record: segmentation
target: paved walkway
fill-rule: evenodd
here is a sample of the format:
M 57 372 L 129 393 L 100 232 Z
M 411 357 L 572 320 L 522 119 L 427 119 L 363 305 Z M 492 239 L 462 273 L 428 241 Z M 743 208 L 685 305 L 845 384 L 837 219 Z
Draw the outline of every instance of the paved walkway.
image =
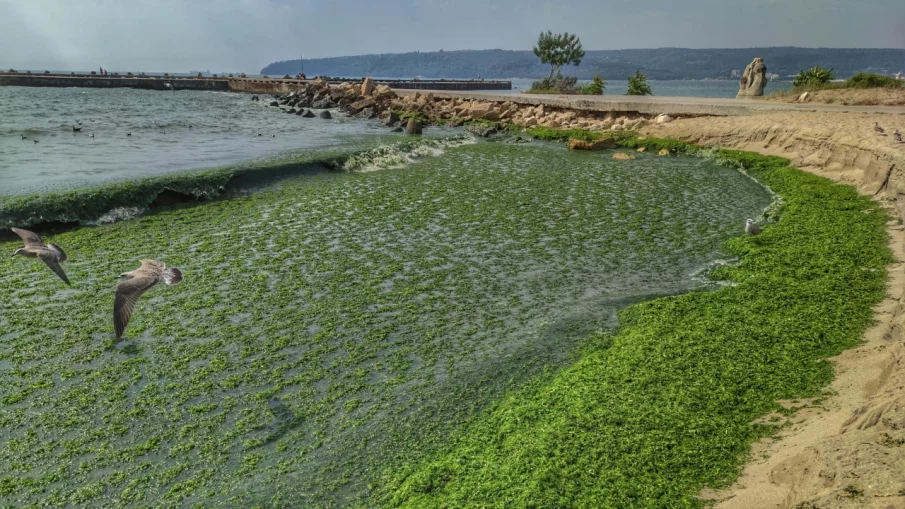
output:
M 568 109 L 590 111 L 638 112 L 645 114 L 692 115 L 715 115 L 719 116 L 744 115 L 773 111 L 822 111 L 905 114 L 905 107 L 871 106 L 850 106 L 835 104 L 805 104 L 774 102 L 766 100 L 652 96 L 580 96 L 477 92 L 422 91 L 416 91 L 424 94 L 429 92 L 439 98 L 458 98 L 475 100 L 502 101 L 509 101 L 521 104 L 537 105 L 541 104 Z M 397 94 L 403 96 L 415 93 L 415 91 L 396 89 Z

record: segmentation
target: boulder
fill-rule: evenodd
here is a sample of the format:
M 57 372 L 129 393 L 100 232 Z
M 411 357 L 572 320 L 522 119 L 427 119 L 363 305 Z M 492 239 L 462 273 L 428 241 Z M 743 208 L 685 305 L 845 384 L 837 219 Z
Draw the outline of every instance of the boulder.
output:
M 378 85 L 375 90 L 375 95 L 379 97 L 395 97 L 396 95 L 389 86 L 383 85 Z
M 668 149 L 664 148 L 665 149 L 661 149 L 658 153 L 659 156 L 668 156 L 670 155 L 670 151 Z
M 405 132 L 409 135 L 422 135 L 422 123 L 414 118 L 410 118 L 406 126 Z
M 375 82 L 370 78 L 365 78 L 362 84 L 361 89 L 361 96 L 367 97 L 371 95 L 375 88 Z
M 643 153 L 646 152 L 646 147 L 640 147 L 635 150 L 639 153 Z
M 336 105 L 331 99 L 329 95 L 324 95 L 322 96 L 316 96 L 314 100 L 311 103 L 311 107 L 317 109 L 326 109 L 335 107 Z
M 402 132 L 405 130 L 401 127 L 394 127 L 396 128 L 392 129 L 392 132 Z
M 611 126 L 611 130 L 616 131 L 620 131 L 624 130 L 624 126 L 620 124 L 614 124 Z
M 474 124 L 467 127 L 467 131 L 468 131 L 482 137 L 487 137 L 492 134 L 496 133 L 499 129 L 499 125 L 496 124 L 491 126 Z
M 324 111 L 319 112 L 318 116 L 322 119 L 331 119 L 332 117 L 331 113 L 326 110 L 322 110 Z
M 293 108 L 291 108 L 286 112 L 289 114 L 293 114 L 297 113 L 297 110 Z
M 304 111 L 305 112 L 304 108 L 301 108 L 296 111 L 296 115 L 303 115 Z
M 251 98 L 252 101 L 259 101 L 260 99 L 257 95 L 253 95 Z
M 803 103 L 808 101 L 809 99 L 809 95 L 810 95 L 808 91 L 806 91 L 799 96 L 798 101 L 799 103 Z
M 304 114 L 301 115 L 305 118 L 314 118 L 315 116 L 315 114 L 310 110 L 306 110 Z
M 391 111 L 389 115 L 385 124 L 385 125 L 389 127 L 395 125 L 398 121 L 399 123 L 400 118 L 396 113 Z
M 656 125 L 657 124 L 663 124 L 671 122 L 674 120 L 671 116 L 664 114 L 660 114 L 662 115 L 657 116 L 655 120 Z
M 361 100 L 355 102 L 351 104 L 347 107 L 349 112 L 354 115 L 367 108 L 372 107 L 376 104 L 375 99 L 368 97 Z
M 359 117 L 370 119 L 376 118 L 378 116 L 374 108 L 367 108 L 365 109 L 360 111 L 358 114 Z
M 269 104 L 270 106 L 275 107 L 279 107 L 279 103 L 276 101 L 271 101 Z
M 617 152 L 613 154 L 613 159 L 618 160 L 632 160 L 636 159 L 636 155 L 623 152 Z
M 615 140 L 611 138 L 604 138 L 590 142 L 577 139 L 570 139 L 568 143 L 568 148 L 571 150 L 602 150 L 615 148 L 617 145 Z
M 472 102 L 467 112 L 468 117 L 475 119 L 482 119 L 493 111 L 493 107 L 492 103 L 486 102 Z

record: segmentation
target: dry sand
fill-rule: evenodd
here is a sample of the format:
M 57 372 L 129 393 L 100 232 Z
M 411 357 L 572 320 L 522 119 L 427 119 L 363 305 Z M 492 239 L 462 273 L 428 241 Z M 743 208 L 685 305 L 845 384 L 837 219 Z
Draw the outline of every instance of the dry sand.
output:
M 726 490 L 703 492 L 702 497 L 715 500 L 717 509 L 779 508 L 822 509 L 835 508 L 905 508 L 905 325 L 905 234 L 901 221 L 905 216 L 905 144 L 896 143 L 892 137 L 875 134 L 873 127 L 875 120 L 891 134 L 894 127 L 905 133 L 905 108 L 901 115 L 817 112 L 768 113 L 749 116 L 691 118 L 645 128 L 648 135 L 787 157 L 798 168 L 854 186 L 889 209 L 895 219 L 889 223 L 890 243 L 899 262 L 890 266 L 887 297 L 876 309 L 877 324 L 865 334 L 865 343 L 832 359 L 836 367 L 836 377 L 830 388 L 834 395 L 795 414 L 792 425 L 775 437 L 753 445 L 751 459 L 736 484 Z M 802 403 L 784 402 L 793 407 Z
M 805 102 L 817 104 L 866 105 L 897 106 L 905 105 L 905 88 L 894 89 L 890 88 L 872 88 L 870 89 L 833 89 L 810 92 Z M 793 93 L 782 93 L 765 97 L 771 101 L 790 103 L 797 103 L 801 94 Z

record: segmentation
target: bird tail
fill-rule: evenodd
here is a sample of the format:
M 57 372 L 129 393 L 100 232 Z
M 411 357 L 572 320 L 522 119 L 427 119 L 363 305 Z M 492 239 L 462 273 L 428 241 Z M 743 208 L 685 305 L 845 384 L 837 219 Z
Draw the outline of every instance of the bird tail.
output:
M 181 271 L 177 268 L 169 268 L 162 273 L 163 281 L 168 285 L 176 285 L 180 283 L 183 279 L 183 275 Z
M 55 244 L 51 243 L 47 245 L 53 250 L 57 252 L 58 256 L 58 260 L 59 262 L 63 262 L 67 261 L 68 257 L 61 247 Z

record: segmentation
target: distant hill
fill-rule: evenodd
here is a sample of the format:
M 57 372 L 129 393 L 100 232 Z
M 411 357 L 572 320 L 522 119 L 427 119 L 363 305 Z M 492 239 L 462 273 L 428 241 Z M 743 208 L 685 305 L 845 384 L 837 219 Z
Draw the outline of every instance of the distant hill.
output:
M 839 78 L 846 78 L 859 71 L 867 71 L 889 74 L 905 71 L 905 49 L 848 49 L 773 47 L 742 49 L 692 49 L 676 48 L 588 51 L 580 66 L 563 69 L 564 74 L 590 80 L 596 72 L 606 79 L 624 79 L 637 70 L 647 73 L 650 79 L 686 79 L 729 78 L 733 69 L 742 70 L 756 56 L 764 57 L 769 72 L 785 77 L 816 65 L 837 70 Z M 379 54 L 304 60 L 304 71 L 308 76 L 321 75 L 352 77 L 365 76 L 403 78 L 474 78 L 479 75 L 486 78 L 540 78 L 548 75 L 549 67 L 540 63 L 532 51 L 486 50 L 460 51 L 419 52 L 396 54 Z M 272 63 L 261 70 L 264 75 L 293 75 L 300 71 L 299 59 Z

